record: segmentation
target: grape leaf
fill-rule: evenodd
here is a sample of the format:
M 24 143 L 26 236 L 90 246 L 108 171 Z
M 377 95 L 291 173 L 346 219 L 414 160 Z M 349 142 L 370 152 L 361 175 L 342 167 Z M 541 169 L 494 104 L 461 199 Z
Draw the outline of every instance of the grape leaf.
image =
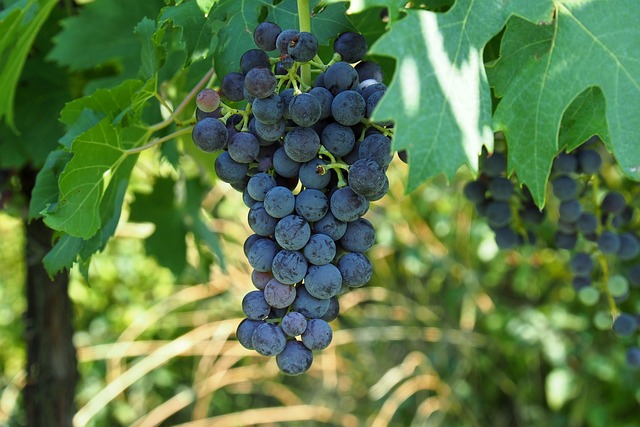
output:
M 161 66 L 162 62 L 166 55 L 166 51 L 162 46 L 162 41 L 165 31 L 163 28 L 157 29 L 155 21 L 145 17 L 135 27 L 134 32 L 139 38 L 142 45 L 141 58 L 141 66 L 140 71 L 142 79 L 151 79 Z
M 631 52 L 640 52 L 640 29 L 637 24 L 637 18 L 640 14 L 640 4 L 633 0 L 605 0 L 596 2 L 556 1 L 556 17 L 550 28 L 526 28 L 527 33 L 544 32 L 546 36 L 553 31 L 547 48 L 532 49 L 517 29 L 527 25 L 514 21 L 514 30 L 508 31 L 503 39 L 505 61 L 499 60 L 496 65 L 495 85 L 504 87 L 499 91 L 503 97 L 496 110 L 494 118 L 495 128 L 504 131 L 509 147 L 509 169 L 516 172 L 520 181 L 528 186 L 538 206 L 544 206 L 546 185 L 552 161 L 559 148 L 558 136 L 561 120 L 568 107 L 581 93 L 592 87 L 599 87 L 605 99 L 610 147 L 623 172 L 632 179 L 640 180 L 640 146 L 637 142 L 637 130 L 640 124 L 640 63 Z M 525 50 L 521 61 L 507 60 L 518 47 Z M 505 74 L 510 76 L 508 82 L 503 81 Z
M 0 120 L 3 116 L 7 124 L 14 132 L 18 131 L 14 122 L 14 102 L 17 85 L 29 52 L 38 32 L 44 23 L 57 2 L 53 0 L 24 0 L 15 3 L 6 9 L 0 12 L 0 86 L 3 90 L 3 94 L 0 98 Z
M 421 10 L 408 10 L 406 18 L 391 23 L 389 32 L 382 36 L 371 48 L 372 53 L 397 58 L 396 72 L 387 91 L 374 114 L 374 120 L 394 119 L 396 123 L 394 145 L 397 150 L 407 149 L 409 154 L 409 178 L 406 191 L 412 191 L 429 178 L 442 172 L 450 179 L 463 163 L 477 171 L 478 157 L 484 144 L 492 149 L 493 139 L 491 124 L 491 98 L 484 67 L 482 51 L 486 43 L 501 30 L 511 15 L 517 14 L 535 22 L 550 18 L 553 7 L 552 0 L 533 2 L 523 0 L 494 2 L 459 0 L 447 13 L 437 13 Z
M 36 178 L 36 183 L 32 192 L 29 207 L 29 219 L 33 219 L 39 217 L 42 211 L 46 209 L 48 205 L 51 205 L 58 202 L 58 178 L 65 166 L 72 157 L 71 153 L 61 150 L 56 150 L 51 152 L 38 174 Z
M 63 30 L 55 37 L 55 46 L 49 54 L 48 58 L 75 71 L 89 70 L 104 64 L 116 64 L 120 73 L 114 77 L 98 79 L 92 83 L 91 87 L 101 87 L 112 86 L 130 78 L 135 78 L 140 68 L 141 62 L 140 39 L 134 32 L 134 28 L 144 17 L 155 18 L 164 4 L 163 0 L 130 1 L 126 0 L 96 0 L 83 6 L 79 14 L 62 21 Z
M 87 239 L 93 236 L 101 226 L 99 205 L 110 178 L 121 167 L 131 171 L 135 162 L 126 162 L 129 156 L 125 149 L 138 145 L 149 137 L 147 128 L 134 126 L 122 128 L 112 126 L 109 116 L 95 126 L 77 137 L 72 144 L 73 157 L 67 164 L 59 179 L 60 197 L 54 210 L 45 213 L 45 223 L 51 228 L 62 231 L 72 236 Z
M 148 254 L 155 257 L 161 265 L 168 267 L 174 275 L 179 276 L 187 266 L 187 249 L 186 238 L 188 233 L 192 233 L 197 242 L 203 241 L 209 248 L 221 258 L 222 254 L 215 234 L 207 228 L 202 218 L 201 203 L 209 188 L 203 185 L 197 180 L 189 180 L 184 183 L 186 197 L 182 200 L 176 200 L 176 181 L 170 178 L 160 178 L 155 181 L 153 191 L 149 194 L 136 193 L 135 200 L 130 206 L 131 210 L 129 220 L 135 222 L 151 222 L 155 224 L 155 230 L 145 241 L 145 247 Z
M 171 21 L 174 28 L 180 29 L 181 33 L 179 39 L 182 43 L 181 48 L 187 50 L 187 62 L 189 63 L 197 61 L 207 57 L 211 50 L 212 38 L 215 30 L 215 26 L 211 18 L 207 19 L 205 13 L 201 10 L 198 2 L 192 0 L 183 2 L 175 6 L 168 6 L 163 9 L 158 21 L 162 26 Z
M 283 29 L 298 28 L 298 15 L 296 2 L 290 1 L 282 2 L 274 6 L 271 2 L 246 0 L 219 0 L 212 8 L 209 14 L 210 19 L 218 22 L 220 29 L 217 33 L 214 55 L 214 66 L 219 76 L 223 76 L 231 72 L 239 71 L 239 62 L 243 53 L 250 49 L 255 47 L 252 34 L 261 16 L 266 16 L 266 20 L 277 23 Z M 346 16 L 344 3 L 339 4 L 330 4 L 323 8 L 311 18 L 311 31 L 317 38 L 320 45 L 327 45 L 330 39 L 334 38 L 342 32 L 353 28 Z M 313 10 L 321 1 L 316 0 L 309 2 Z
M 557 147 L 571 151 L 576 148 L 586 141 L 592 136 L 597 135 L 604 141 L 607 147 L 609 147 L 610 136 L 609 136 L 605 113 L 605 100 L 602 91 L 596 87 L 591 87 L 579 95 L 571 104 L 564 113 L 560 127 L 558 139 L 559 143 Z

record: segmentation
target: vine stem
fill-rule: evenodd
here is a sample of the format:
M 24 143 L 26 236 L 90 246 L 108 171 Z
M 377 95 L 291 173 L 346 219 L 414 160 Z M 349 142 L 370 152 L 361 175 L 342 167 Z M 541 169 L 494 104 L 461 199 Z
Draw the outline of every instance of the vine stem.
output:
M 179 105 L 171 114 L 168 118 L 163 121 L 150 126 L 148 130 L 152 133 L 162 129 L 169 125 L 176 120 L 178 115 L 182 112 L 196 95 L 210 80 L 214 76 L 215 71 L 212 67 L 203 77 L 193 88 L 187 95 Z
M 309 0 L 297 0 L 298 15 L 299 21 L 299 28 L 301 32 L 311 32 L 310 19 L 310 11 Z M 306 63 L 301 65 L 301 78 L 304 85 L 309 86 L 311 85 L 311 70 L 310 65 Z
M 136 154 L 154 146 L 161 144 L 180 135 L 187 134 L 192 132 L 193 126 L 188 126 L 165 136 L 152 141 L 142 146 L 129 149 L 124 151 L 126 155 Z

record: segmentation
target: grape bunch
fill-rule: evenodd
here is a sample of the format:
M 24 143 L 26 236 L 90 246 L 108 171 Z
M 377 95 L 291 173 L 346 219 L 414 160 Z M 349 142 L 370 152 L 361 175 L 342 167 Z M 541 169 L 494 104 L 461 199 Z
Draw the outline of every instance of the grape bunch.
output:
M 490 155 L 483 153 L 479 177 L 465 185 L 464 192 L 466 198 L 475 204 L 477 212 L 484 217 L 495 234 L 496 245 L 503 250 L 535 242 L 538 236 L 544 235 L 536 227 L 546 222 L 554 231 L 550 240 L 542 243 L 554 249 L 571 251 L 568 267 L 571 274 L 571 283 L 580 300 L 588 305 L 596 304 L 602 295 L 606 296 L 613 333 L 624 338 L 632 338 L 640 329 L 640 315 L 637 303 L 630 291 L 640 287 L 640 238 L 638 234 L 638 215 L 628 191 L 611 189 L 605 173 L 605 166 L 611 167 L 611 162 L 604 161 L 596 138 L 585 143 L 571 153 L 561 153 L 555 158 L 551 173 L 549 202 L 544 210 L 538 210 L 528 190 L 515 187 L 507 176 L 507 163 L 505 153 L 497 151 Z M 640 347 L 631 344 L 626 356 L 628 364 L 640 368 Z
M 367 43 L 362 35 L 352 32 L 340 33 L 333 45 L 334 55 L 326 65 L 318 55 L 318 41 L 313 34 L 290 29 L 281 30 L 275 23 L 263 22 L 253 31 L 256 48 L 243 53 L 238 71 L 225 75 L 220 82 L 220 90 L 204 89 L 197 96 L 196 123 L 191 134 L 195 145 L 205 152 L 219 152 L 214 164 L 217 177 L 241 193 L 248 210 L 248 222 L 253 232 L 245 241 L 244 252 L 253 270 L 251 280 L 256 289 L 246 294 L 241 304 L 246 318 L 238 325 L 237 338 L 243 346 L 266 356 L 275 356 L 279 369 L 287 375 L 297 375 L 309 370 L 313 360 L 313 351 L 327 348 L 334 334 L 329 323 L 339 315 L 338 296 L 350 289 L 365 286 L 372 274 L 372 263 L 365 254 L 375 242 L 375 228 L 363 215 L 368 211 L 370 202 L 378 200 L 386 194 L 389 186 L 386 171 L 393 157 L 391 148 L 392 124 L 371 122 L 371 114 L 385 92 L 381 67 L 377 63 L 363 59 L 367 51 Z M 316 74 L 313 84 L 307 84 L 302 77 L 305 66 Z

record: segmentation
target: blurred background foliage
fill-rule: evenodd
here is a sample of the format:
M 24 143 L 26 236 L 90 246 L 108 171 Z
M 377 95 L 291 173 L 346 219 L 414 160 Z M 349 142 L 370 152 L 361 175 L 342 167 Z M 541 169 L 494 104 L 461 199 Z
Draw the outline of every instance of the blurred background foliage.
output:
M 341 296 L 341 315 L 334 323 L 334 341 L 328 349 L 317 353 L 312 369 L 300 378 L 280 375 L 274 361 L 243 349 L 235 339 L 235 329 L 242 317 L 240 300 L 252 287 L 241 244 L 250 233 L 241 196 L 225 184 L 200 179 L 209 226 L 218 236 L 224 262 L 214 258 L 210 281 L 204 284 L 197 268 L 205 251 L 187 238 L 188 269 L 178 278 L 145 252 L 145 240 L 153 231 L 153 224 L 131 222 L 127 212 L 107 249 L 92 260 L 88 283 L 74 270 L 70 292 L 75 308 L 75 324 L 81 381 L 77 391 L 77 425 L 98 426 L 206 425 L 477 426 L 638 426 L 639 374 L 624 364 L 625 340 L 612 335 L 598 308 L 582 305 L 572 288 L 567 267 L 568 253 L 531 246 L 514 251 L 498 252 L 488 225 L 474 218 L 473 206 L 462 198 L 462 187 L 471 176 L 464 170 L 452 184 L 437 178 L 410 195 L 403 194 L 407 167 L 396 160 L 390 169 L 391 192 L 366 215 L 377 226 L 377 242 L 370 254 L 376 270 L 369 285 Z M 23 225 L 8 215 L 0 214 L 0 311 L 1 335 L 0 424 L 22 425 L 19 392 L 24 380 L 21 314 L 24 310 Z M 186 180 L 156 156 L 146 155 L 136 168 L 129 203 L 152 189 L 148 171 L 186 186 Z M 165 241 L 168 251 L 176 243 Z

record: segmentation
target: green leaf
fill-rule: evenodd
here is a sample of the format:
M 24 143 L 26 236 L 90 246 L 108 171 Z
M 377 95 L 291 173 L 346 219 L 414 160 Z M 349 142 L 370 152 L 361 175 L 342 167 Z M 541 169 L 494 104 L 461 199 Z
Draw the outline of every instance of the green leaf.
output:
M 77 137 L 73 142 L 72 149 L 74 156 L 67 164 L 59 180 L 60 198 L 54 211 L 45 214 L 45 223 L 51 228 L 62 231 L 72 236 L 87 239 L 93 236 L 101 226 L 99 206 L 111 175 L 115 174 L 120 167 L 127 169 L 129 174 L 134 165 L 129 162 L 125 162 L 129 156 L 126 149 L 140 144 L 148 138 L 147 128 L 139 127 L 118 128 L 111 125 L 108 116 L 97 125 Z
M 165 31 L 164 29 L 157 29 L 155 21 L 145 17 L 135 27 L 134 32 L 139 38 L 142 45 L 141 58 L 141 70 L 140 68 L 141 78 L 146 80 L 152 78 L 161 66 L 163 60 L 166 56 L 166 52 L 162 45 L 162 41 Z
M 187 63 L 191 63 L 202 59 L 208 56 L 211 50 L 212 39 L 214 32 L 211 20 L 206 17 L 196 1 L 191 0 L 182 3 L 176 6 L 169 6 L 164 8 L 159 19 L 160 25 L 171 22 L 174 28 L 180 29 L 181 33 L 179 39 L 183 44 L 182 48 L 187 51 Z
M 506 58 L 496 63 L 495 85 L 501 87 L 500 93 L 503 97 L 498 105 L 494 118 L 495 128 L 504 132 L 509 146 L 509 169 L 516 172 L 520 181 L 528 186 L 538 205 L 544 206 L 546 185 L 553 158 L 561 147 L 558 138 L 562 117 L 574 101 L 589 88 L 598 87 L 604 96 L 608 129 L 609 146 L 618 161 L 623 172 L 632 179 L 640 180 L 640 145 L 636 143 L 640 117 L 637 113 L 640 109 L 640 64 L 630 52 L 640 52 L 640 29 L 637 24 L 637 18 L 640 14 L 640 4 L 633 0 L 572 1 L 556 1 L 556 18 L 550 27 L 534 27 L 519 20 L 511 22 L 503 39 L 502 55 Z M 540 44 L 535 50 L 527 40 L 537 31 Z M 508 60 L 519 48 L 520 61 Z
M 56 276 L 54 275 L 64 269 L 70 269 L 75 261 L 76 262 L 78 254 L 84 245 L 83 239 L 72 237 L 68 235 L 63 235 L 56 243 L 52 249 L 44 256 L 43 263 L 50 277 Z
M 597 135 L 603 140 L 607 147 L 610 147 L 609 143 L 610 139 L 605 113 L 605 100 L 602 91 L 596 87 L 592 87 L 579 95 L 571 104 L 564 113 L 560 127 L 559 136 L 559 148 L 571 151 L 576 148 L 593 135 Z
M 10 7 L 0 13 L 0 88 L 3 88 L 3 94 L 0 98 L 0 119 L 4 117 L 8 126 L 17 132 L 14 120 L 14 103 L 17 85 L 29 52 L 37 34 L 57 2 L 53 0 L 26 0 L 17 2 Z
M 208 18 L 218 23 L 220 29 L 217 34 L 217 41 L 214 54 L 214 65 L 219 76 L 224 76 L 229 73 L 239 70 L 239 62 L 243 53 L 252 48 L 256 48 L 253 39 L 253 31 L 263 16 L 267 20 L 278 24 L 282 29 L 298 28 L 297 3 L 292 1 L 284 1 L 275 6 L 268 2 L 258 2 L 250 0 L 221 0 L 212 7 Z M 317 37 L 319 44 L 327 45 L 331 39 L 337 37 L 340 33 L 353 28 L 346 16 L 344 3 L 339 4 L 330 4 L 320 10 L 311 20 L 311 32 Z M 317 0 L 309 2 L 313 10 L 321 1 Z
M 63 29 L 55 39 L 55 47 L 49 54 L 48 58 L 75 71 L 90 70 L 100 65 L 115 64 L 118 68 L 118 76 L 101 80 L 98 84 L 102 87 L 114 85 L 126 79 L 136 77 L 141 65 L 141 53 L 140 39 L 134 32 L 134 27 L 145 17 L 154 19 L 165 4 L 162 0 L 131 1 L 127 0 L 96 0 L 85 5 L 77 16 L 70 17 L 62 21 Z
M 183 273 L 187 265 L 187 234 L 192 233 L 198 243 L 204 243 L 211 252 L 215 253 L 222 262 L 223 258 L 216 234 L 207 227 L 204 221 L 201 209 L 202 200 L 209 189 L 198 180 L 193 179 L 178 183 L 170 178 L 157 178 L 153 190 L 150 194 L 136 194 L 135 200 L 131 205 L 130 221 L 137 222 L 151 222 L 155 224 L 155 231 L 145 240 L 145 247 L 148 254 L 155 257 L 161 265 L 167 267 L 177 276 Z
M 51 152 L 37 176 L 35 185 L 31 195 L 28 217 L 32 219 L 40 217 L 42 212 L 50 205 L 57 203 L 59 194 L 58 189 L 58 178 L 65 166 L 72 157 L 71 153 L 60 150 L 56 150 Z
M 395 119 L 396 123 L 395 148 L 408 150 L 410 164 L 407 191 L 412 191 L 429 178 L 442 172 L 450 179 L 462 164 L 467 164 L 475 171 L 478 165 L 478 157 L 484 144 L 492 149 L 493 138 L 491 126 L 491 99 L 483 62 L 482 49 L 502 28 L 511 15 L 516 14 L 536 22 L 550 18 L 553 6 L 551 0 L 534 2 L 524 0 L 495 2 L 489 1 L 459 0 L 447 13 L 436 13 L 420 10 L 408 10 L 406 18 L 391 24 L 390 31 L 379 39 L 372 47 L 372 53 L 397 58 L 396 73 L 374 116 L 375 120 Z

